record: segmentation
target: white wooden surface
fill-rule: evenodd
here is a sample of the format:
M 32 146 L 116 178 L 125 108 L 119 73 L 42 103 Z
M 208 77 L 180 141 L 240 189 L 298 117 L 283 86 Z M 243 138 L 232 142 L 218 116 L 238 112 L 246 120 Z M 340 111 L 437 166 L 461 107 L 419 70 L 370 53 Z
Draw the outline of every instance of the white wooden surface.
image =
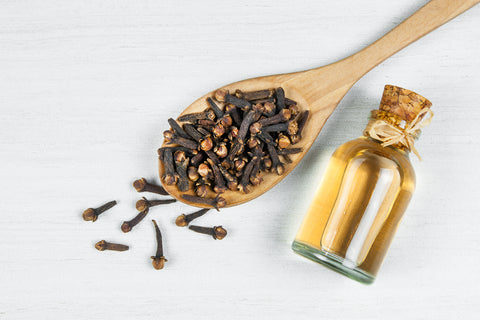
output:
M 207 225 L 224 225 L 230 233 L 224 241 L 214 241 L 173 225 L 178 213 L 192 211 L 179 203 L 150 212 L 163 229 L 167 262 L 165 270 L 155 271 L 149 261 L 155 249 L 153 225 L 147 220 L 128 234 L 121 233 L 119 224 L 135 215 L 134 204 L 139 197 L 130 185 L 137 176 L 156 180 L 156 153 L 166 121 L 202 94 L 221 85 L 250 77 L 302 70 L 328 64 L 364 48 L 427 2 L 423 0 L 373 1 L 75 1 L 4 1 L 0 2 L 0 319 L 229 319 L 256 318 L 297 319 L 478 319 L 480 294 L 479 171 L 480 6 L 475 7 L 394 56 L 362 78 L 345 97 L 303 162 L 280 185 L 251 203 L 205 216 L 200 223 Z M 417 173 L 417 190 L 375 284 L 366 287 L 295 255 L 289 248 L 331 152 L 343 142 L 357 137 L 363 130 L 370 109 L 377 108 L 384 84 L 402 85 L 431 99 L 436 116 L 417 144 L 424 161 L 413 160 Z M 83 209 L 116 198 L 120 204 L 93 224 L 80 220 Z M 100 238 L 132 245 L 126 253 L 97 252 L 92 245 Z

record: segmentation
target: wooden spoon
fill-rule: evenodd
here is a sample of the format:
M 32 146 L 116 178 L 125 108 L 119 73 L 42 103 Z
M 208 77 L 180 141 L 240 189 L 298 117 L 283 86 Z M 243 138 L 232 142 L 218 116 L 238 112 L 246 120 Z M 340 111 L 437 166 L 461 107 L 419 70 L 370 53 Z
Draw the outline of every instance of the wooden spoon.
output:
M 234 206 L 251 200 L 263 194 L 282 180 L 301 160 L 309 149 L 320 132 L 324 124 L 349 89 L 366 73 L 389 57 L 426 34 L 477 4 L 480 0 L 432 0 L 384 36 L 366 48 L 342 60 L 326 66 L 305 71 L 286 74 L 267 76 L 245 80 L 227 85 L 221 88 L 227 89 L 233 92 L 237 89 L 244 91 L 251 91 L 270 88 L 282 87 L 285 92 L 285 96 L 296 101 L 302 110 L 310 110 L 310 117 L 303 131 L 302 140 L 294 147 L 302 147 L 304 152 L 291 156 L 293 163 L 286 165 L 284 174 L 280 176 L 273 173 L 264 174 L 262 183 L 252 188 L 250 193 L 244 194 L 239 191 L 227 191 L 221 195 L 226 201 L 228 206 Z M 212 91 L 197 100 L 184 110 L 182 114 L 202 111 L 208 107 L 206 97 L 212 97 L 215 91 Z M 178 191 L 177 186 L 164 184 L 165 189 L 175 198 L 190 205 L 204 207 L 208 206 L 187 201 L 181 197 L 182 193 Z M 160 178 L 164 173 L 163 164 L 160 160 L 159 168 Z M 216 196 L 212 191 L 208 197 Z M 193 191 L 186 192 L 193 195 Z

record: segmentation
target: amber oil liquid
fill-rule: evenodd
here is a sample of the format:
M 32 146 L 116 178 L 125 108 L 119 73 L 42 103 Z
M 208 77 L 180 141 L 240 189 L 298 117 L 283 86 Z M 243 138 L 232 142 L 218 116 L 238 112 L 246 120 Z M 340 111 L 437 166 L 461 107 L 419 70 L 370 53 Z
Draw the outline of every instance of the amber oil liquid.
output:
M 292 247 L 295 252 L 312 260 L 327 266 L 355 280 L 365 283 L 372 283 L 375 278 L 415 188 L 415 174 L 406 151 L 392 147 L 382 147 L 378 141 L 364 136 L 344 144 L 336 150 L 331 159 L 326 172 L 293 243 Z

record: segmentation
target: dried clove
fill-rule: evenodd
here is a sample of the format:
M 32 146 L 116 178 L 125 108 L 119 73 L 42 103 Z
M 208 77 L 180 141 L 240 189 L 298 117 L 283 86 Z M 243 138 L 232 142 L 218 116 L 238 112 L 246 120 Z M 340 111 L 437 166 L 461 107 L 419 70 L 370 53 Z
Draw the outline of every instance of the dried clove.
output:
M 222 89 L 220 89 L 216 91 L 214 95 L 215 99 L 220 102 L 225 102 L 225 98 L 228 93 L 228 90 Z
M 297 105 L 297 102 L 286 97 L 285 98 L 285 103 L 287 106 L 296 105 Z
M 237 136 L 234 144 L 228 156 L 229 161 L 233 161 L 234 157 L 241 152 L 247 132 L 249 127 L 253 121 L 256 112 L 254 110 L 250 110 L 244 118 L 241 125 Z
M 209 164 L 212 170 L 214 178 L 215 184 L 213 189 L 215 193 L 224 193 L 226 190 L 225 181 L 222 174 L 219 169 L 217 165 L 210 159 L 206 159 Z
M 117 204 L 118 203 L 114 200 L 104 204 L 97 208 L 89 208 L 84 211 L 82 215 L 83 219 L 86 221 L 90 221 L 95 222 L 100 214 L 111 208 Z
M 272 167 L 275 172 L 279 175 L 282 175 L 284 171 L 284 167 L 282 163 L 280 161 L 277 153 L 275 148 L 271 145 L 267 145 L 268 151 L 272 160 Z
M 129 249 L 129 246 L 121 244 L 111 243 L 108 242 L 104 240 L 100 240 L 102 241 L 98 241 L 95 245 L 95 248 L 100 251 L 110 250 L 115 251 L 125 251 Z
M 163 163 L 164 159 L 164 156 L 165 150 L 170 149 L 172 150 L 172 154 L 173 153 L 177 151 L 183 151 L 190 157 L 192 157 L 199 153 L 198 152 L 197 150 L 194 150 L 183 147 L 178 146 L 176 147 L 163 147 L 158 149 L 157 152 L 159 156 L 159 158 Z
M 219 212 L 219 208 L 222 208 L 226 206 L 226 200 L 218 195 L 214 198 L 204 198 L 191 195 L 187 194 L 182 194 L 182 198 L 190 202 L 198 204 L 202 204 L 210 206 L 214 208 Z
M 298 130 L 298 123 L 295 121 L 289 121 L 288 124 L 287 131 L 288 135 L 292 136 L 296 134 L 297 134 Z
M 213 147 L 213 142 L 211 138 L 211 137 L 207 136 L 209 137 L 205 137 L 205 139 L 201 140 L 200 145 L 201 150 L 206 151 L 208 151 L 212 149 Z
M 156 255 L 151 257 L 153 267 L 157 270 L 163 269 L 164 265 L 168 260 L 164 257 L 163 252 L 162 234 L 155 220 L 152 219 L 152 223 L 153 222 L 156 235 L 157 245 Z
M 201 164 L 200 164 L 197 171 L 198 173 L 202 178 L 209 179 L 213 178 L 213 174 L 211 169 L 210 168 L 207 163 L 203 163 Z
M 275 145 L 275 142 L 272 136 L 267 132 L 263 130 L 259 133 L 260 134 L 255 135 L 267 144 L 270 145 Z
M 225 113 L 231 117 L 236 126 L 240 126 L 242 121 L 240 115 L 236 106 L 229 104 L 228 103 L 225 107 Z
M 288 110 L 290 111 L 292 117 L 294 117 L 296 116 L 300 113 L 300 109 L 298 105 L 295 104 L 293 105 L 288 106 Z
M 281 149 L 284 149 L 289 147 L 290 145 L 290 141 L 289 137 L 283 134 L 279 134 L 279 135 L 276 142 L 277 142 L 277 146 Z
M 260 141 L 258 137 L 254 136 L 252 136 L 247 142 L 249 148 L 252 149 L 259 145 L 260 143 Z
M 265 103 L 264 104 L 264 109 L 263 114 L 267 116 L 268 117 L 273 116 L 275 114 L 276 108 L 275 104 L 272 102 L 267 102 Z
M 280 87 L 276 89 L 277 107 L 279 111 L 285 108 L 285 94 L 283 88 Z
M 190 164 L 194 166 L 197 166 L 204 161 L 205 157 L 204 153 L 200 152 L 191 158 Z
M 153 200 L 149 200 L 144 197 L 136 202 L 136 209 L 139 211 L 143 211 L 155 206 L 172 203 L 176 202 L 176 199 L 171 199 Z
M 263 170 L 268 171 L 269 171 L 272 166 L 272 162 L 270 157 L 271 156 L 267 155 L 263 157 L 262 156 L 261 162 L 261 166 Z
M 216 122 L 212 120 L 205 119 L 201 119 L 197 121 L 197 124 L 203 127 L 204 128 L 208 127 L 212 127 L 215 126 Z
M 287 149 L 277 150 L 277 154 L 280 155 L 287 155 L 294 154 L 302 152 L 303 149 L 301 148 L 291 148 Z
M 261 125 L 261 127 L 267 126 L 281 122 L 284 122 L 289 120 L 291 116 L 290 110 L 288 109 L 281 109 L 279 113 L 271 117 L 266 118 L 258 121 L 257 123 Z
M 202 216 L 211 209 L 201 209 L 193 213 L 187 215 L 183 214 L 177 217 L 175 222 L 177 226 L 181 227 L 185 227 L 186 226 L 192 221 L 197 218 Z
M 189 139 L 189 137 L 188 135 L 173 118 L 169 118 L 168 121 L 174 133 L 181 137 Z
M 262 179 L 259 174 L 260 164 L 261 156 L 258 156 L 254 159 L 256 160 L 252 160 L 253 164 L 253 167 L 250 174 L 249 179 L 250 183 L 255 186 L 261 183 Z
M 197 128 L 198 132 L 199 132 L 205 137 L 206 137 L 210 136 L 213 131 L 213 126 L 198 126 Z
M 215 114 L 217 118 L 222 118 L 224 114 L 222 110 L 217 106 L 213 100 L 209 97 L 208 99 L 207 97 L 207 101 L 210 106 Z
M 200 112 L 187 114 L 183 115 L 178 118 L 178 121 L 185 122 L 194 122 L 198 120 L 203 119 L 214 120 L 215 118 L 215 113 L 211 110 L 206 110 L 202 112 Z
M 206 153 L 208 158 L 214 162 L 217 166 L 220 162 L 217 156 L 213 151 L 209 150 L 204 152 Z
M 258 100 L 263 99 L 270 98 L 274 95 L 274 90 L 272 89 L 268 89 L 264 90 L 260 90 L 247 92 L 243 92 L 239 90 L 236 90 L 235 95 L 236 97 L 250 101 L 251 100 Z
M 196 141 L 199 142 L 204 139 L 204 135 L 199 132 L 192 124 L 184 124 L 183 128 L 188 135 Z
M 209 185 L 205 179 L 202 178 L 198 180 L 195 185 L 195 194 L 199 197 L 203 198 L 207 196 L 208 190 L 208 185 Z
M 198 180 L 200 176 L 196 167 L 193 166 L 189 166 L 187 170 L 187 175 L 190 180 L 195 182 L 196 181 Z
M 210 235 L 216 240 L 221 240 L 225 238 L 227 234 L 227 231 L 221 226 L 215 226 L 210 228 L 208 227 L 204 227 L 192 225 L 193 226 L 189 226 L 189 229 L 198 233 L 200 233 Z
M 227 142 L 220 142 L 214 149 L 215 154 L 219 157 L 222 158 L 226 157 L 228 154 L 228 149 L 226 143 Z
M 178 175 L 175 170 L 174 165 L 172 150 L 169 149 L 165 151 L 164 158 L 165 175 L 162 178 L 168 186 L 169 185 L 173 185 L 177 183 L 178 179 Z
M 169 195 L 168 193 L 163 187 L 146 182 L 148 181 L 144 178 L 140 178 L 142 179 L 134 180 L 133 185 L 137 192 L 147 192 L 154 193 L 162 195 Z
M 230 130 L 228 134 L 228 140 L 232 141 L 238 137 L 238 135 L 239 131 L 237 127 L 233 126 L 230 129 Z
M 181 137 L 175 134 L 171 131 L 167 130 L 163 133 L 165 141 L 168 144 L 177 144 L 181 146 L 185 147 L 189 149 L 195 150 L 198 148 L 198 144 L 194 141 L 186 138 Z
M 288 154 L 286 154 L 282 155 L 282 156 L 285 161 L 285 163 L 288 163 L 289 164 L 293 162 L 289 156 Z
M 272 125 L 263 127 L 262 130 L 264 132 L 278 132 L 287 131 L 289 123 L 278 123 Z
M 212 131 L 214 137 L 219 137 L 223 135 L 226 131 L 224 125 L 223 126 L 220 122 L 219 124 L 215 125 Z
M 230 174 L 226 168 L 222 165 L 218 167 L 227 182 L 227 186 L 229 190 L 234 191 L 236 191 L 238 186 L 238 184 L 237 179 Z
M 187 174 L 187 169 L 189 161 L 189 158 L 186 157 L 185 152 L 181 151 L 176 151 L 174 156 L 175 160 L 175 165 L 176 171 L 178 178 L 178 189 L 183 192 L 188 191 L 190 187 L 189 180 Z
M 227 93 L 224 98 L 224 101 L 227 103 L 232 104 L 242 109 L 249 108 L 251 107 L 251 103 L 244 99 L 238 98 Z
M 232 126 L 233 124 L 233 119 L 231 115 L 229 114 L 227 114 L 220 118 L 218 121 L 222 126 L 226 128 Z
M 307 121 L 309 116 L 309 110 L 307 110 L 301 114 L 300 119 L 297 120 L 298 127 L 297 130 L 296 134 L 292 135 L 291 140 L 292 140 L 292 144 L 296 144 L 297 143 L 301 140 L 302 136 L 302 132 Z
M 122 225 L 121 226 L 121 230 L 125 233 L 130 232 L 133 227 L 143 220 L 149 211 L 149 209 L 147 208 L 136 215 L 132 220 L 128 221 L 124 221 Z
M 239 184 L 238 189 L 245 194 L 250 192 L 250 189 L 248 188 L 248 184 L 250 180 L 250 176 L 256 161 L 259 159 L 255 156 L 246 166 Z

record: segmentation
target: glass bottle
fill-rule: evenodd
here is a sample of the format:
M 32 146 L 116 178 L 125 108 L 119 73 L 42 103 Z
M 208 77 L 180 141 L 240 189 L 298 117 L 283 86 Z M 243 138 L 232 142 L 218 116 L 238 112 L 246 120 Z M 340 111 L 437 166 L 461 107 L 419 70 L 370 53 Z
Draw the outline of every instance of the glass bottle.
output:
M 410 151 L 416 152 L 413 143 L 420 133 L 420 129 L 431 121 L 430 101 L 415 93 L 395 86 L 387 85 L 384 90 L 379 110 L 373 110 L 371 118 L 362 136 L 341 146 L 334 152 L 322 181 L 292 245 L 292 249 L 297 253 L 363 283 L 372 283 L 375 278 L 415 188 L 415 174 L 409 158 Z

